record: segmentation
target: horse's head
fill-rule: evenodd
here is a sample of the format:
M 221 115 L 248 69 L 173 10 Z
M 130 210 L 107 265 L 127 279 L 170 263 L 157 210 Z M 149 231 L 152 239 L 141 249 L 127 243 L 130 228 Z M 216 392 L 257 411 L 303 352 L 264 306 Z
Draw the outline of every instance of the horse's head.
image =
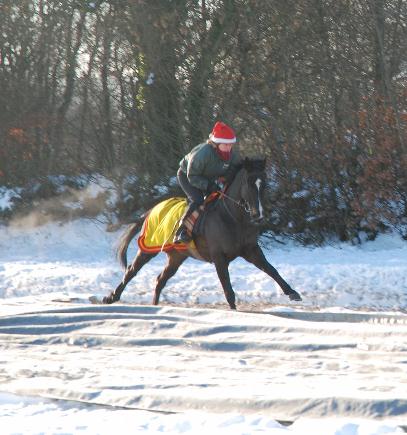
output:
M 242 170 L 241 199 L 243 201 L 246 211 L 250 214 L 250 218 L 253 223 L 259 223 L 264 217 L 263 199 L 266 182 L 266 175 L 265 171 L 266 159 L 253 159 L 245 158 L 242 165 Z

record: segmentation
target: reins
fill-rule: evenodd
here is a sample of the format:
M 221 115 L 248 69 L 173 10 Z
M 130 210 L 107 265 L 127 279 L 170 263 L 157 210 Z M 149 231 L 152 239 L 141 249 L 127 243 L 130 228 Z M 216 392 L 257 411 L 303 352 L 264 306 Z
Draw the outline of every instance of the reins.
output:
M 222 203 L 228 215 L 231 217 L 233 221 L 237 222 L 237 220 L 230 210 L 225 201 L 225 198 L 227 198 L 238 204 L 234 199 L 228 196 L 222 191 L 220 193 L 219 191 L 220 197 L 220 198 L 222 201 Z
M 238 201 L 237 201 L 233 198 L 227 195 L 226 194 L 226 193 L 222 191 L 220 192 L 219 192 L 222 199 L 223 201 L 223 198 L 227 198 L 228 199 L 240 207 L 243 208 L 246 213 L 250 213 L 250 209 L 245 205 L 243 205 Z
M 224 190 L 220 191 L 217 192 L 220 194 L 220 199 L 222 200 L 225 210 L 234 221 L 237 222 L 238 220 L 230 210 L 230 209 L 225 200 L 226 199 L 230 200 L 232 202 L 239 207 L 243 209 L 246 214 L 250 214 L 250 208 L 246 205 L 248 204 L 241 204 L 241 202 L 236 200 L 230 196 L 226 194 Z

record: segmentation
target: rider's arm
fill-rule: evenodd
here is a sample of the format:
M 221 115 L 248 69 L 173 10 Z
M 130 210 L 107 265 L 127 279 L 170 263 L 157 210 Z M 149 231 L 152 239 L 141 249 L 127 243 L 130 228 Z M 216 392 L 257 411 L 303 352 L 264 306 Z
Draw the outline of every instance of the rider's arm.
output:
M 187 169 L 187 176 L 190 183 L 195 187 L 203 191 L 207 191 L 209 180 L 203 175 L 205 167 L 205 162 L 203 158 L 199 154 L 195 154 L 189 159 Z

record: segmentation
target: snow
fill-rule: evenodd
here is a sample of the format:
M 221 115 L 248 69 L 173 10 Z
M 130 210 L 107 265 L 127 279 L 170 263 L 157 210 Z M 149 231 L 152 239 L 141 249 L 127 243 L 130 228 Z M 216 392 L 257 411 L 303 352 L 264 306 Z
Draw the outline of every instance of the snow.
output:
M 9 189 L 2 186 L 0 186 L 0 212 L 7 210 L 11 210 L 13 207 L 13 199 L 18 198 L 20 197 L 19 190 L 20 189 Z
M 45 400 L 38 400 L 27 398 L 22 399 L 11 395 L 0 395 L 0 402 L 5 416 L 1 417 L 2 433 L 20 433 L 29 434 L 33 433 L 94 434 L 136 434 L 141 433 L 156 434 L 160 433 L 181 434 L 189 433 L 200 434 L 208 433 L 232 435 L 246 434 L 295 435 L 317 434 L 332 435 L 371 435 L 400 434 L 404 432 L 391 424 L 383 422 L 377 423 L 361 419 L 350 420 L 341 418 L 336 418 L 328 420 L 299 420 L 288 428 L 269 418 L 259 415 L 213 414 L 198 412 L 191 412 L 187 414 L 164 415 L 143 411 L 121 410 L 120 409 L 107 411 L 102 407 L 84 407 L 79 404 L 69 403 L 60 404 Z M 22 418 L 14 418 L 17 413 Z
M 358 247 L 342 244 L 317 248 L 300 247 L 292 243 L 277 245 L 265 252 L 270 262 L 303 298 L 301 303 L 291 303 L 269 277 L 242 260 L 233 261 L 230 271 L 240 311 L 228 311 L 213 265 L 188 259 L 163 290 L 160 308 L 150 306 L 155 278 L 165 265 L 165 255 L 159 255 L 148 264 L 127 287 L 119 304 L 107 306 L 89 304 L 88 296 L 106 296 L 121 280 L 122 272 L 114 256 L 120 232 L 108 233 L 97 221 L 77 220 L 67 223 L 49 223 L 40 227 L 0 226 L 0 425 L 2 434 L 21 433 L 107 434 L 114 433 L 234 433 L 370 435 L 403 433 L 400 425 L 406 425 L 407 407 L 406 351 L 407 347 L 407 243 L 393 235 L 383 235 Z M 136 242 L 129 249 L 129 260 L 135 256 Z M 295 422 L 283 426 L 282 421 Z
M 146 81 L 147 86 L 148 85 L 152 85 L 154 83 L 155 75 L 153 72 L 150 72 Z
M 122 272 L 114 258 L 115 250 L 120 233 L 105 233 L 103 226 L 96 221 L 77 220 L 66 224 L 54 223 L 34 228 L 0 227 L 0 284 L 0 296 L 10 298 L 48 295 L 57 293 L 68 295 L 75 293 L 86 296 L 92 294 L 104 295 L 116 287 L 122 277 Z M 305 297 L 301 307 L 339 307 L 351 309 L 404 310 L 407 306 L 407 244 L 396 236 L 382 235 L 374 242 L 367 242 L 359 247 L 342 244 L 317 248 L 303 248 L 292 244 L 276 246 L 265 255 L 288 282 Z M 162 301 L 179 304 L 224 304 L 225 300 L 213 265 L 201 263 L 191 259 L 184 264 L 163 291 Z M 240 303 L 288 304 L 288 300 L 270 278 L 242 259 L 238 259 L 230 265 L 232 283 Z M 152 260 L 129 285 L 123 295 L 123 302 L 150 304 L 155 279 L 164 266 L 164 259 L 161 254 Z M 129 250 L 129 261 L 134 257 L 137 247 L 134 241 Z M 46 280 L 46 294 L 43 288 Z

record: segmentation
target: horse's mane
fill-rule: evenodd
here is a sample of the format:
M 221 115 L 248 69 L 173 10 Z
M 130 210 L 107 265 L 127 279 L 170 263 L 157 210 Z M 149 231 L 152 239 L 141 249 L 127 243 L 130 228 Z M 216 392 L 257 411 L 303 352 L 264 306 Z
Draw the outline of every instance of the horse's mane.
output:
M 227 181 L 227 185 L 230 186 L 242 169 L 244 169 L 249 173 L 256 173 L 265 171 L 266 167 L 266 159 L 257 157 L 253 158 L 245 157 L 234 169 L 234 170 L 229 176 Z
M 266 166 L 266 158 L 262 158 L 258 157 L 254 158 L 245 157 L 241 164 L 243 169 L 244 168 L 249 172 L 261 172 L 265 170 Z
M 254 158 L 245 157 L 236 167 L 233 179 L 241 169 L 245 169 L 249 172 L 261 172 L 265 170 L 266 166 L 266 160 L 267 159 L 258 157 Z

